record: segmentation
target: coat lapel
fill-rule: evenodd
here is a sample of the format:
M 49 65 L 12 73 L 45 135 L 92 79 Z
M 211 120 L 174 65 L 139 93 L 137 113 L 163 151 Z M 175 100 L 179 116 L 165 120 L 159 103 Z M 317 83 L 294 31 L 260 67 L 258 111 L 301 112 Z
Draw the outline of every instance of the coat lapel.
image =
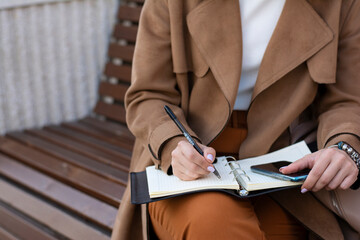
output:
M 239 0 L 210 0 L 203 2 L 190 12 L 187 16 L 187 25 L 192 38 L 211 70 L 214 76 L 230 105 L 232 110 L 235 99 L 240 78 L 241 71 L 242 48 Z
M 333 33 L 324 21 L 306 0 L 288 0 L 285 4 L 284 8 L 264 55 L 259 71 L 257 81 L 253 93 L 252 100 L 254 100 L 260 93 L 280 79 L 289 72 L 298 66 L 324 47 L 334 38 Z
M 219 0 L 211 0 L 203 2 L 190 12 L 187 16 L 187 23 L 191 36 L 210 68 L 232 108 L 236 96 L 238 84 L 240 79 L 242 59 L 242 45 L 241 22 L 239 6 L 239 0 L 233 0 L 223 1 Z M 265 52 L 259 71 L 257 80 L 252 97 L 252 101 L 263 91 L 269 87 L 299 65 L 311 57 L 329 43 L 334 37 L 332 32 L 324 21 L 306 0 L 286 1 L 286 2 L 278 23 Z
M 242 144 L 239 154 L 241 158 L 245 157 L 254 156 L 267 153 L 274 142 L 286 129 L 291 123 L 313 100 L 316 94 L 317 85 L 312 81 L 306 65 L 301 65 L 330 43 L 334 37 L 332 32 L 324 21 L 306 0 L 288 0 L 285 5 L 282 13 L 266 50 L 260 67 L 256 84 L 254 88 L 252 99 L 248 115 L 248 137 Z M 291 99 L 290 103 L 287 99 Z
M 255 101 L 259 95 L 282 78 L 286 81 L 292 81 L 295 88 L 298 80 L 296 76 L 284 78 L 290 72 L 312 57 L 330 43 L 334 37 L 330 28 L 323 19 L 306 0 L 288 0 L 285 4 L 283 11 L 268 45 L 263 58 L 254 90 L 248 116 L 249 126 L 249 134 L 242 146 L 246 146 L 240 150 L 240 157 L 252 156 L 266 153 L 275 139 L 280 135 L 296 116 L 308 103 L 314 95 L 313 91 L 306 94 L 300 93 L 296 101 L 292 106 L 299 109 L 284 116 L 281 107 L 264 109 L 259 105 L 264 105 L 262 101 Z M 192 39 L 210 68 L 229 104 L 231 111 L 236 97 L 241 74 L 242 54 L 242 39 L 239 0 L 208 0 L 201 3 L 187 14 L 186 22 Z M 263 116 L 282 115 L 281 122 L 275 122 L 269 123 Z M 266 138 L 259 139 L 259 136 L 264 136 L 264 126 L 269 124 L 276 125 Z M 302 92 L 310 85 L 304 83 Z M 254 144 L 260 141 L 262 146 Z M 301 100 L 305 97 L 308 101 Z M 280 91 L 285 91 L 285 87 Z

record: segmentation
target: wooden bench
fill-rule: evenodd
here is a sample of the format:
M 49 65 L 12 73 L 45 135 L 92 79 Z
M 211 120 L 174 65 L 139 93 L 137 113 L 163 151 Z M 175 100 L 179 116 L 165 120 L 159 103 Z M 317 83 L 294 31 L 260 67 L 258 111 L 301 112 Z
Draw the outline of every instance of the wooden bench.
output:
M 132 58 L 137 31 L 137 27 L 142 5 L 144 0 L 129 0 L 120 6 L 108 52 L 108 60 L 105 67 L 103 78 L 99 85 L 99 99 L 91 115 L 77 121 L 47 126 L 40 129 L 31 129 L 8 133 L 4 136 L 0 136 L 0 239 L 109 239 L 114 223 L 118 207 L 127 184 L 131 154 L 134 138 L 125 125 L 124 94 L 130 84 Z

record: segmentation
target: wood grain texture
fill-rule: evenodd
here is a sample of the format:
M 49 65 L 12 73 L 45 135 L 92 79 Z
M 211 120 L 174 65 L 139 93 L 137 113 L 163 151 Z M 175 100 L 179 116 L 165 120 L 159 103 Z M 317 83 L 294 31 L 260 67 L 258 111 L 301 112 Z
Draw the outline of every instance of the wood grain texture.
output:
M 105 228 L 111 230 L 113 226 L 117 210 L 116 208 L 96 199 L 91 196 L 71 187 L 67 186 L 67 185 L 18 162 L 4 155 L 0 154 L 0 174 L 6 177 L 16 183 L 38 194 L 52 202 L 54 202 L 60 206 L 65 208 L 73 213 Z
M 104 240 L 109 238 L 102 233 L 88 226 L 82 222 L 53 207 L 54 206 L 49 205 L 44 202 L 29 195 L 25 192 L 12 186 L 4 181 L 0 180 L 0 192 L 6 192 L 7 194 L 0 194 L 0 200 L 4 202 L 14 208 L 24 213 L 30 217 L 56 232 L 61 232 L 62 235 L 71 239 L 85 239 Z M 40 239 L 38 238 L 28 238 L 31 239 Z
M 60 160 L 56 158 L 36 150 L 10 139 L 0 137 L 0 151 L 11 157 L 16 159 L 33 168 L 54 178 L 89 194 L 114 206 L 119 206 L 120 200 L 125 190 L 125 186 L 116 183 L 91 172 L 85 170 L 77 166 Z

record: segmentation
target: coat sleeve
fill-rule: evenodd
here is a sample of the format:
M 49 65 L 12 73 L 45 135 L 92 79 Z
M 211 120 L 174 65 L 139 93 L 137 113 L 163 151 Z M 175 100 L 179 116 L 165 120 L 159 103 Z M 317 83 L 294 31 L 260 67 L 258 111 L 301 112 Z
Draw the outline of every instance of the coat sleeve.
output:
M 156 166 L 161 165 L 162 170 L 167 171 L 170 165 L 170 148 L 174 148 L 181 137 L 181 133 L 174 123 L 166 113 L 164 109 L 164 105 L 168 105 L 174 112 L 185 127 L 193 137 L 198 138 L 186 122 L 185 114 L 180 106 L 182 94 L 178 85 L 178 80 L 173 70 L 173 61 L 171 41 L 171 25 L 168 6 L 166 0 L 147 0 L 143 7 L 140 19 L 132 68 L 132 76 L 131 85 L 128 90 L 125 97 L 125 104 L 127 115 L 127 123 L 130 130 L 140 142 L 146 146 L 153 156 L 153 161 Z M 161 156 L 162 151 L 167 142 L 168 144 L 166 156 Z
M 323 86 L 324 88 L 324 93 L 320 101 L 320 110 L 318 134 L 318 148 L 323 148 L 336 143 L 340 141 L 344 141 L 348 143 L 360 152 L 360 62 L 360 1 L 354 0 L 354 1 L 347 14 L 343 17 L 343 21 L 340 25 L 337 62 L 337 68 L 336 83 Z

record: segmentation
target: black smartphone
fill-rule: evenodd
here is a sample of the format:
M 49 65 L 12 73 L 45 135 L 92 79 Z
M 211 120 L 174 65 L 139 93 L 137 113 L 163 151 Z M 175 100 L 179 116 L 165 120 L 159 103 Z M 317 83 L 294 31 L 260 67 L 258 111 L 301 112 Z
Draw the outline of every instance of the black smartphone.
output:
M 276 178 L 283 180 L 292 181 L 296 182 L 305 180 L 308 175 L 310 171 L 310 169 L 304 169 L 298 172 L 290 174 L 282 174 L 279 170 L 279 168 L 286 166 L 292 163 L 293 162 L 287 161 L 279 161 L 271 163 L 256 165 L 251 166 L 251 170 L 254 172 L 268 176 Z

